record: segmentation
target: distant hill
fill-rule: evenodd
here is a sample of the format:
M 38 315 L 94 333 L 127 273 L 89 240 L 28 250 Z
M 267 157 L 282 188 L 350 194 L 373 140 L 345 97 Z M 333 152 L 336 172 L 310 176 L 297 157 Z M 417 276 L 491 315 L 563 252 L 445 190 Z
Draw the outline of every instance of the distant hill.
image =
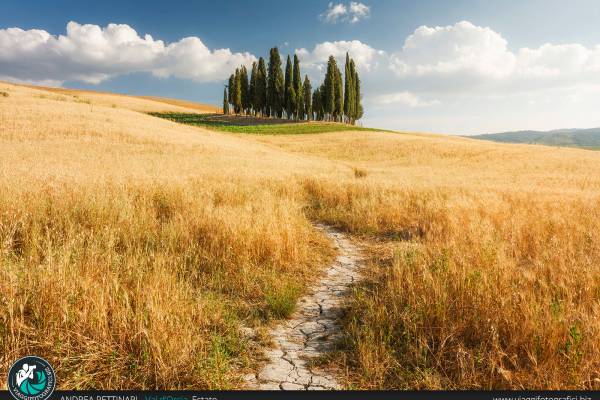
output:
M 514 143 L 537 144 L 555 146 L 589 148 L 600 149 L 600 128 L 591 128 L 589 129 L 560 129 L 549 131 L 535 131 L 529 130 L 468 136 L 471 138 L 499 142 Z

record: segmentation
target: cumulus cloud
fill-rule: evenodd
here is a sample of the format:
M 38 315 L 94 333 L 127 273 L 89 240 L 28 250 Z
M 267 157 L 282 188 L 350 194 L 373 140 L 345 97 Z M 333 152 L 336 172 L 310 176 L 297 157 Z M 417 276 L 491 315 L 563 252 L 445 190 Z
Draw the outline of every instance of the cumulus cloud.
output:
M 334 24 L 338 22 L 344 22 L 355 23 L 370 16 L 370 7 L 362 3 L 352 1 L 347 5 L 343 3 L 337 3 L 330 2 L 326 11 L 319 16 L 322 21 Z
M 466 133 L 516 129 L 547 129 L 559 126 L 600 126 L 600 117 L 595 117 L 600 93 L 600 46 L 587 46 L 577 43 L 547 43 L 525 48 L 514 48 L 501 34 L 490 27 L 480 26 L 467 21 L 462 21 L 446 26 L 419 26 L 410 35 L 399 39 L 400 48 L 378 49 L 358 40 L 321 42 L 310 49 L 295 49 L 305 69 L 312 72 L 311 78 L 321 82 L 328 55 L 334 54 L 342 71 L 346 51 L 356 60 L 361 76 L 367 118 L 377 123 L 386 119 L 385 126 L 394 127 L 394 121 L 401 121 L 405 128 Z M 383 117 L 393 109 L 394 116 Z M 441 103 L 445 107 L 433 107 Z
M 509 75 L 515 64 L 515 56 L 507 49 L 507 41 L 498 34 L 489 28 L 476 26 L 467 21 L 463 21 L 451 26 L 430 28 L 426 26 L 418 27 L 405 41 L 401 52 L 392 55 L 391 69 L 400 76 L 409 75 L 423 76 L 432 75 L 443 75 L 448 76 L 458 73 L 466 73 L 476 76 L 499 78 Z
M 600 79 L 600 46 L 586 47 L 580 44 L 564 44 L 558 45 L 547 43 L 537 48 L 521 48 L 514 52 L 509 49 L 507 40 L 490 28 L 478 26 L 466 21 L 461 21 L 453 25 L 441 27 L 433 27 L 421 26 L 407 37 L 401 50 L 390 55 L 389 67 L 397 77 L 411 82 L 412 87 L 434 88 L 466 91 L 475 88 L 481 88 L 485 90 L 547 88 L 565 85 L 583 84 Z
M 351 23 L 355 23 L 370 16 L 370 7 L 362 3 L 356 2 L 350 2 L 349 10 L 350 20 Z
M 380 60 L 386 55 L 385 51 L 375 49 L 368 45 L 357 40 L 345 41 L 323 42 L 318 44 L 310 51 L 304 48 L 296 49 L 295 52 L 306 67 L 312 68 L 323 69 L 330 55 L 333 55 L 342 66 L 347 52 L 355 61 L 359 70 L 368 71 L 378 66 Z
M 54 36 L 43 30 L 25 30 L 18 28 L 0 29 L 0 75 L 17 81 L 45 81 L 59 84 L 67 80 L 75 80 L 96 84 L 116 75 L 138 72 L 147 72 L 162 77 L 173 76 L 203 82 L 223 79 L 239 64 L 251 64 L 256 58 L 248 53 L 233 53 L 228 49 L 209 50 L 198 37 L 188 37 L 167 45 L 161 40 L 156 40 L 150 35 L 141 36 L 130 26 L 123 24 L 110 24 L 105 27 L 94 25 L 82 25 L 75 22 L 68 22 L 65 35 Z

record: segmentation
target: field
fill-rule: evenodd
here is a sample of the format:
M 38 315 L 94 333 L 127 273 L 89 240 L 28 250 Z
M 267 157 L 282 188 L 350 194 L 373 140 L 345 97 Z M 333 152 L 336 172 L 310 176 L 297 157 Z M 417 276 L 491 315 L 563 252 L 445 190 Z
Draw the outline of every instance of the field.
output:
M 492 143 L 448 136 L 371 131 L 336 125 L 344 131 L 308 134 L 310 123 L 244 126 L 234 134 L 158 118 L 146 113 L 214 113 L 215 109 L 145 98 L 105 94 L 56 92 L 0 82 L 0 140 L 0 376 L 18 356 L 31 353 L 46 357 L 55 367 L 62 388 L 242 388 L 244 374 L 257 368 L 261 352 L 239 332 L 242 325 L 260 332 L 292 312 L 296 300 L 334 254 L 331 244 L 311 223 L 323 222 L 351 234 L 368 255 L 364 280 L 356 286 L 345 319 L 345 337 L 336 353 L 323 362 L 337 366 L 349 388 L 600 388 L 600 153 L 576 149 Z
M 165 113 L 155 112 L 149 114 L 151 115 L 177 122 L 226 132 L 237 133 L 267 135 L 314 134 L 319 133 L 336 132 L 352 130 L 355 131 L 377 131 L 376 129 L 366 128 L 338 123 L 308 121 L 297 122 L 285 119 L 274 119 L 245 116 L 227 116 L 216 114 L 180 113 Z

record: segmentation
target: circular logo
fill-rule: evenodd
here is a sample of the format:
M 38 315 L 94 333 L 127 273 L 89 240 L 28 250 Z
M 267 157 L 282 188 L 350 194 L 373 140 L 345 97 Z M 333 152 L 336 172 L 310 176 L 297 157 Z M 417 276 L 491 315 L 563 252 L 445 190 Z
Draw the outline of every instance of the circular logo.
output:
M 48 362 L 42 358 L 34 356 L 28 356 L 20 359 L 13 364 L 9 371 L 8 378 L 8 390 L 15 399 L 20 400 L 45 400 L 49 398 L 55 389 L 56 383 L 55 375 L 54 371 Z

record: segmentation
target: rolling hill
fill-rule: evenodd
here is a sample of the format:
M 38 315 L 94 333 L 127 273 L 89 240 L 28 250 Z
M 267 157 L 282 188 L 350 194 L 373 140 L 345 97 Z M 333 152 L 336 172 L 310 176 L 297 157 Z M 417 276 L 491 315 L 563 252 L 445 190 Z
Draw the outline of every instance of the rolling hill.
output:
M 576 147 L 592 149 L 600 148 L 600 128 L 592 128 L 588 129 L 561 129 L 549 131 L 536 131 L 528 130 L 468 136 L 471 138 L 508 143 L 520 143 L 567 147 Z

